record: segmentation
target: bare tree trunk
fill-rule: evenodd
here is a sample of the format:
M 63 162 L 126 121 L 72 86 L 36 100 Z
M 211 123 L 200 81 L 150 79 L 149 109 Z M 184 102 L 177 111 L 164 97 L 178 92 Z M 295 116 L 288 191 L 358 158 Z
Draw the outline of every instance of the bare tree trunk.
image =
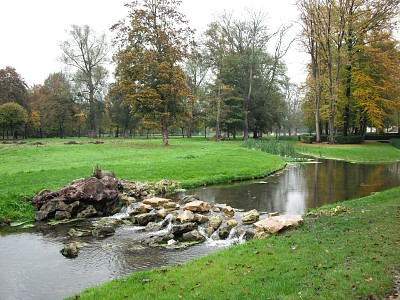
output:
M 169 146 L 168 137 L 168 127 L 167 123 L 165 119 L 163 119 L 162 122 L 162 134 L 163 146 Z

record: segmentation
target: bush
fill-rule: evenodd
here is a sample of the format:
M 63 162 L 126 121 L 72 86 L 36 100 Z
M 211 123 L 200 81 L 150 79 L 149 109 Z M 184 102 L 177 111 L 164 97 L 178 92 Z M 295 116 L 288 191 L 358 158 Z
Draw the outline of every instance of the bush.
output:
M 338 144 L 360 144 L 364 142 L 364 138 L 361 136 L 335 136 L 335 143 Z
M 394 138 L 390 140 L 390 144 L 395 147 L 400 149 L 400 138 Z
M 300 137 L 300 141 L 303 143 L 311 144 L 316 141 L 316 136 L 312 135 L 301 135 Z

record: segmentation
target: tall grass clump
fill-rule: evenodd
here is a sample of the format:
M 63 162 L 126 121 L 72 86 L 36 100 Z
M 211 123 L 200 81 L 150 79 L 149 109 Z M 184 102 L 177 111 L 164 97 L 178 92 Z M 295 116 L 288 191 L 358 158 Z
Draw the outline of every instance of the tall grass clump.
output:
M 282 141 L 276 140 L 262 140 L 248 139 L 244 144 L 245 147 L 258 150 L 283 157 L 288 161 L 300 161 L 305 160 L 305 156 L 297 151 L 291 142 Z

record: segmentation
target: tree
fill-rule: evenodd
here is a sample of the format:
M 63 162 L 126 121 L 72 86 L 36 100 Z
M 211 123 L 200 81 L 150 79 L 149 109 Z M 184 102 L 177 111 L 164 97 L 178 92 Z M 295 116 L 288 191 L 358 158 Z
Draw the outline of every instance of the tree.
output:
M 14 102 L 9 102 L 4 104 L 0 105 L 0 124 L 3 129 L 3 140 L 4 138 L 4 132 L 7 131 L 7 137 L 8 135 L 8 131 L 10 131 L 13 138 L 17 138 L 17 131 L 19 127 L 22 128 L 24 124 L 28 121 L 28 114 L 26 110 L 20 105 Z
M 23 79 L 20 74 L 18 74 L 14 68 L 8 66 L 4 69 L 0 69 L 0 104 L 4 104 L 9 102 L 13 102 L 17 103 L 23 107 L 28 109 L 28 89 L 27 85 Z
M 73 100 L 71 86 L 68 79 L 64 73 L 56 73 L 50 74 L 45 81 L 43 86 L 46 96 L 44 100 L 45 107 L 42 107 L 42 114 L 46 116 L 49 128 L 53 128 L 57 131 L 60 138 L 65 138 L 65 130 L 67 126 L 70 128 L 74 121 L 74 117 L 76 110 L 76 106 Z
M 117 32 L 120 49 L 114 57 L 117 63 L 116 76 L 118 85 L 122 92 L 131 102 L 136 112 L 144 118 L 144 122 L 158 124 L 161 128 L 164 146 L 168 146 L 168 128 L 184 109 L 183 100 L 191 96 L 181 64 L 187 55 L 193 32 L 188 26 L 184 16 L 177 10 L 181 1 L 173 0 L 137 0 L 125 5 L 130 9 L 129 16 L 129 23 L 120 22 L 112 27 Z
M 104 66 L 108 61 L 107 56 L 109 52 L 109 46 L 107 42 L 105 34 L 97 36 L 95 31 L 87 25 L 81 26 L 73 25 L 69 32 L 71 39 L 63 42 L 60 45 L 63 52 L 61 59 L 66 65 L 76 70 L 74 80 L 81 96 L 89 102 L 88 117 L 88 121 L 89 137 L 97 137 L 96 122 L 96 96 L 98 99 L 105 84 L 105 80 L 107 76 L 107 71 Z
M 261 121 L 266 115 L 261 116 L 258 105 L 261 98 L 256 99 L 256 95 L 261 96 L 261 89 L 263 92 L 262 100 L 269 102 L 274 95 L 274 91 L 277 81 L 281 78 L 282 72 L 282 65 L 280 61 L 286 53 L 290 45 L 284 44 L 283 40 L 288 27 L 283 27 L 273 33 L 270 33 L 265 23 L 266 16 L 262 13 L 249 12 L 247 19 L 235 19 L 229 14 L 223 14 L 215 21 L 210 24 L 206 33 L 208 38 L 207 44 L 210 50 L 211 56 L 214 62 L 214 71 L 221 84 L 235 88 L 242 98 L 243 131 L 244 139 L 248 138 L 250 128 L 253 124 L 253 131 L 259 129 L 257 123 L 250 120 Z M 267 51 L 269 43 L 274 36 L 276 39 L 276 43 L 274 47 L 274 52 L 271 56 Z

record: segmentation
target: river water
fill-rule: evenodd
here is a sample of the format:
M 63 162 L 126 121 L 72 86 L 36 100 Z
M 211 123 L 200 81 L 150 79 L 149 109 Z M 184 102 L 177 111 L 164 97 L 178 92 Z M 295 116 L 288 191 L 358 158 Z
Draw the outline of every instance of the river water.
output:
M 86 288 L 140 270 L 180 263 L 215 251 L 229 245 L 229 243 L 209 241 L 186 249 L 172 250 L 144 247 L 139 241 L 146 235 L 151 235 L 131 226 L 123 226 L 118 228 L 115 235 L 104 239 L 86 238 L 82 240 L 87 245 L 81 249 L 77 258 L 73 259 L 64 258 L 59 252 L 70 238 L 67 233 L 70 228 L 77 225 L 68 224 L 55 226 L 38 226 L 34 228 L 15 232 L 5 231 L 0 232 L 0 299 L 62 299 Z M 180 197 L 186 194 L 198 194 L 202 200 L 212 203 L 224 203 L 236 208 L 245 210 L 256 209 L 261 212 L 279 212 L 283 214 L 302 214 L 309 208 L 317 207 L 321 205 L 364 196 L 400 185 L 400 163 L 377 165 L 355 164 L 330 160 L 324 160 L 311 163 L 288 165 L 286 169 L 270 177 L 252 182 L 202 188 L 186 192 L 176 196 Z M 81 223 L 77 226 L 84 228 L 89 224 Z

